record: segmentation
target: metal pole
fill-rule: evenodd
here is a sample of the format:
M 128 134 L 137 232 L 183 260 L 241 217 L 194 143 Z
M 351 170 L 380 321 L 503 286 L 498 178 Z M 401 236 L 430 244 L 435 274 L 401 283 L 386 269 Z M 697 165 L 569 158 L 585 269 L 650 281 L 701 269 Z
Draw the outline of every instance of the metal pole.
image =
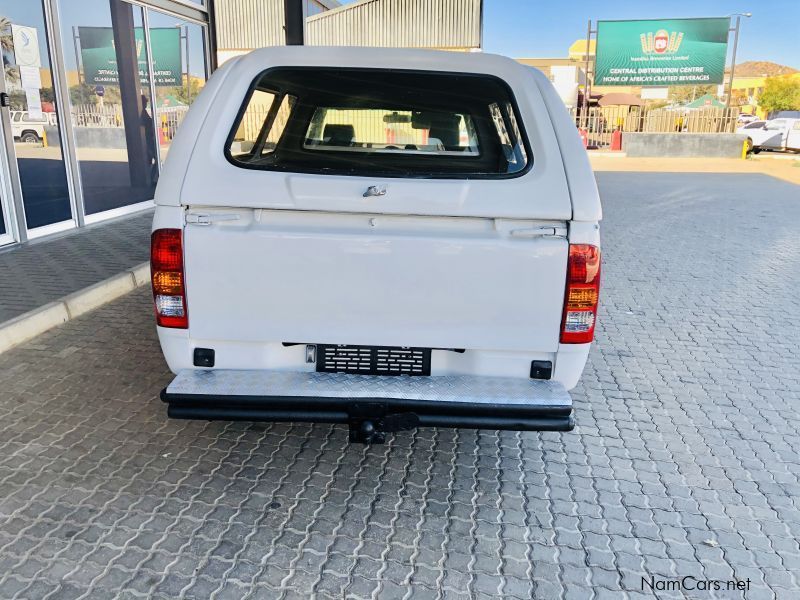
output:
M 82 62 L 80 57 L 79 46 L 79 37 L 77 25 L 72 27 L 73 33 L 73 43 L 76 61 L 76 68 L 78 76 L 78 84 L 81 85 L 81 80 Z M 85 73 L 84 75 L 84 82 L 85 80 Z
M 217 50 L 217 31 L 215 13 L 215 0 L 206 0 L 206 5 L 208 12 L 208 26 L 204 28 L 204 42 L 206 53 L 206 64 L 205 75 L 206 79 L 218 67 Z
M 729 88 L 726 100 L 726 117 L 730 108 L 730 104 L 732 93 L 733 79 L 735 70 L 736 56 L 737 51 L 740 21 L 741 17 L 737 15 L 736 20 L 735 28 L 733 29 L 734 33 L 734 41 L 732 55 L 732 60 L 730 74 Z
M 589 58 L 590 50 L 591 28 L 592 22 L 590 18 L 588 21 L 584 62 L 585 62 L 585 75 L 584 88 L 582 112 L 582 118 L 581 120 L 582 126 L 588 124 L 588 100 L 589 86 Z
M 484 22 L 484 0 L 480 0 L 480 11 L 479 15 L 480 20 L 479 27 L 479 48 L 482 52 L 484 48 L 484 30 L 483 26 Z
M 83 190 L 75 142 L 68 82 L 66 76 L 65 52 L 60 30 L 58 26 L 60 19 L 58 8 L 59 3 L 54 0 L 42 3 L 44 11 L 50 58 L 53 90 L 56 102 L 56 111 L 61 145 L 62 159 L 64 163 L 73 217 L 77 226 L 82 227 L 85 223 L 85 207 L 83 201 Z
M 304 29 L 305 21 L 302 0 L 284 0 L 284 21 L 285 39 L 286 45 L 304 45 Z
M 145 46 L 147 67 L 148 89 L 150 97 L 150 105 L 152 132 L 154 143 L 154 152 L 156 164 L 156 173 L 160 173 L 162 161 L 161 162 L 160 135 L 161 124 L 157 104 L 157 96 L 155 74 L 154 62 L 151 39 L 150 14 L 150 8 L 143 10 L 143 35 Z
M 184 39 L 186 62 L 186 72 L 187 98 L 189 105 L 191 102 L 191 89 L 190 68 L 189 45 L 189 27 L 187 24 L 184 28 Z

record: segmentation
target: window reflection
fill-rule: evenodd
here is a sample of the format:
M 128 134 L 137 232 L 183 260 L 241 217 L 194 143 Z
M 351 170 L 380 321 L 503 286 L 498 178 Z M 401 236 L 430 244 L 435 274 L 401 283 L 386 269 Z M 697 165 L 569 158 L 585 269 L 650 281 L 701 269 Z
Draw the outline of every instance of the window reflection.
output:
M 205 26 L 122 0 L 57 0 L 65 71 L 59 77 L 69 97 L 69 107 L 58 107 L 48 51 L 43 0 L 0 0 L 0 42 L 4 71 L 0 78 L 1 88 L 9 94 L 11 105 L 10 117 L 13 136 L 22 189 L 22 200 L 28 229 L 68 221 L 73 217 L 67 168 L 56 112 L 71 121 L 80 186 L 76 186 L 87 217 L 152 200 L 161 165 L 185 116 L 207 80 Z M 0 198 L 0 244 L 8 229 L 10 198 Z
M 156 123 L 160 155 L 162 161 L 166 158 L 172 141 L 190 106 L 197 97 L 207 78 L 204 30 L 201 26 L 151 9 L 149 13 L 150 34 L 154 64 L 156 103 Z M 161 50 L 160 40 L 179 40 L 179 49 L 174 55 Z
M 86 0 L 79 3 L 61 0 L 62 38 L 72 41 L 72 52 L 65 52 L 74 133 L 86 214 L 90 215 L 152 199 L 159 172 L 147 66 L 147 51 L 143 29 L 143 9 L 118 0 Z
M 56 115 L 56 104 L 42 3 L 36 1 L 0 0 L 0 49 L 2 53 L 4 86 L 10 101 L 10 116 L 14 147 L 19 173 L 27 227 L 32 229 L 69 220 L 72 216 L 69 192 Z M 4 224 L 0 235 L 6 231 Z

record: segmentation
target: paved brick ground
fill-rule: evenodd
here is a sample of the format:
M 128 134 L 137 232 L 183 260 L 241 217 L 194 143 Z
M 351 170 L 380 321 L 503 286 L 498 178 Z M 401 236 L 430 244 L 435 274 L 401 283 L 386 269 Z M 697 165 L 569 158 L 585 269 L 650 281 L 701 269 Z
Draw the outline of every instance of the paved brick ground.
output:
M 0 323 L 98 282 L 148 260 L 149 256 L 149 236 L 152 210 L 141 214 L 73 231 L 58 238 L 37 240 L 21 246 L 0 250 Z
M 691 598 L 797 598 L 800 593 L 800 418 L 800 359 L 797 355 L 800 187 L 758 176 L 600 174 L 606 209 L 604 298 L 599 340 L 575 397 L 579 428 L 568 434 L 527 434 L 423 429 L 394 435 L 384 447 L 348 446 L 344 427 L 167 421 L 156 394 L 170 379 L 156 345 L 147 290 L 141 290 L 0 357 L 0 598 L 351 598 L 643 598 L 641 577 L 751 578 L 750 592 L 686 592 Z M 662 592 L 658 598 L 683 597 L 681 592 Z

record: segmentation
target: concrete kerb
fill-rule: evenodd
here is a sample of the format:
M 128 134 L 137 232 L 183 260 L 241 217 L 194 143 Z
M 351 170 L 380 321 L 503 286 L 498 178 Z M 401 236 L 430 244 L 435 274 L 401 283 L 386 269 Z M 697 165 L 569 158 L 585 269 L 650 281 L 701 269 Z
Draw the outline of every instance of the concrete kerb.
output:
M 112 301 L 150 282 L 149 263 L 145 262 L 121 273 L 33 310 L 0 324 L 0 354 L 53 328 Z

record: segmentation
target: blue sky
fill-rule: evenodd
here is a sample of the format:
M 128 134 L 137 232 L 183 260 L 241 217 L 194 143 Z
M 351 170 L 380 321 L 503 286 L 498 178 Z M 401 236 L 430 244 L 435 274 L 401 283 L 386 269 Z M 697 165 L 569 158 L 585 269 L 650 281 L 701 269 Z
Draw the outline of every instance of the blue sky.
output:
M 568 47 L 575 39 L 585 38 L 588 19 L 632 19 L 724 16 L 737 12 L 750 12 L 754 15 L 748 19 L 743 18 L 737 54 L 737 63 L 749 60 L 768 60 L 800 69 L 800 0 L 674 0 L 656 2 L 611 0 L 484 0 L 484 47 L 486 51 L 516 57 L 566 57 Z
M 743 18 L 736 63 L 751 60 L 768 60 L 800 69 L 800 0 L 673 0 L 657 2 L 610 0 L 484 0 L 484 47 L 486 51 L 516 57 L 566 57 L 568 46 L 578 38 L 585 38 L 588 19 L 622 19 L 724 16 L 736 12 L 753 12 L 751 19 Z M 64 35 L 68 40 L 71 24 L 108 26 L 110 20 L 107 0 L 60 0 Z M 27 0 L 0 0 L 0 5 L 14 22 L 41 27 L 41 4 Z M 193 43 L 190 50 L 193 74 L 202 63 L 202 47 Z M 155 15 L 151 22 L 154 27 L 174 26 L 176 19 L 162 15 Z M 74 56 L 67 52 L 68 68 L 74 68 Z M 346 4 L 354 0 L 339 0 Z

